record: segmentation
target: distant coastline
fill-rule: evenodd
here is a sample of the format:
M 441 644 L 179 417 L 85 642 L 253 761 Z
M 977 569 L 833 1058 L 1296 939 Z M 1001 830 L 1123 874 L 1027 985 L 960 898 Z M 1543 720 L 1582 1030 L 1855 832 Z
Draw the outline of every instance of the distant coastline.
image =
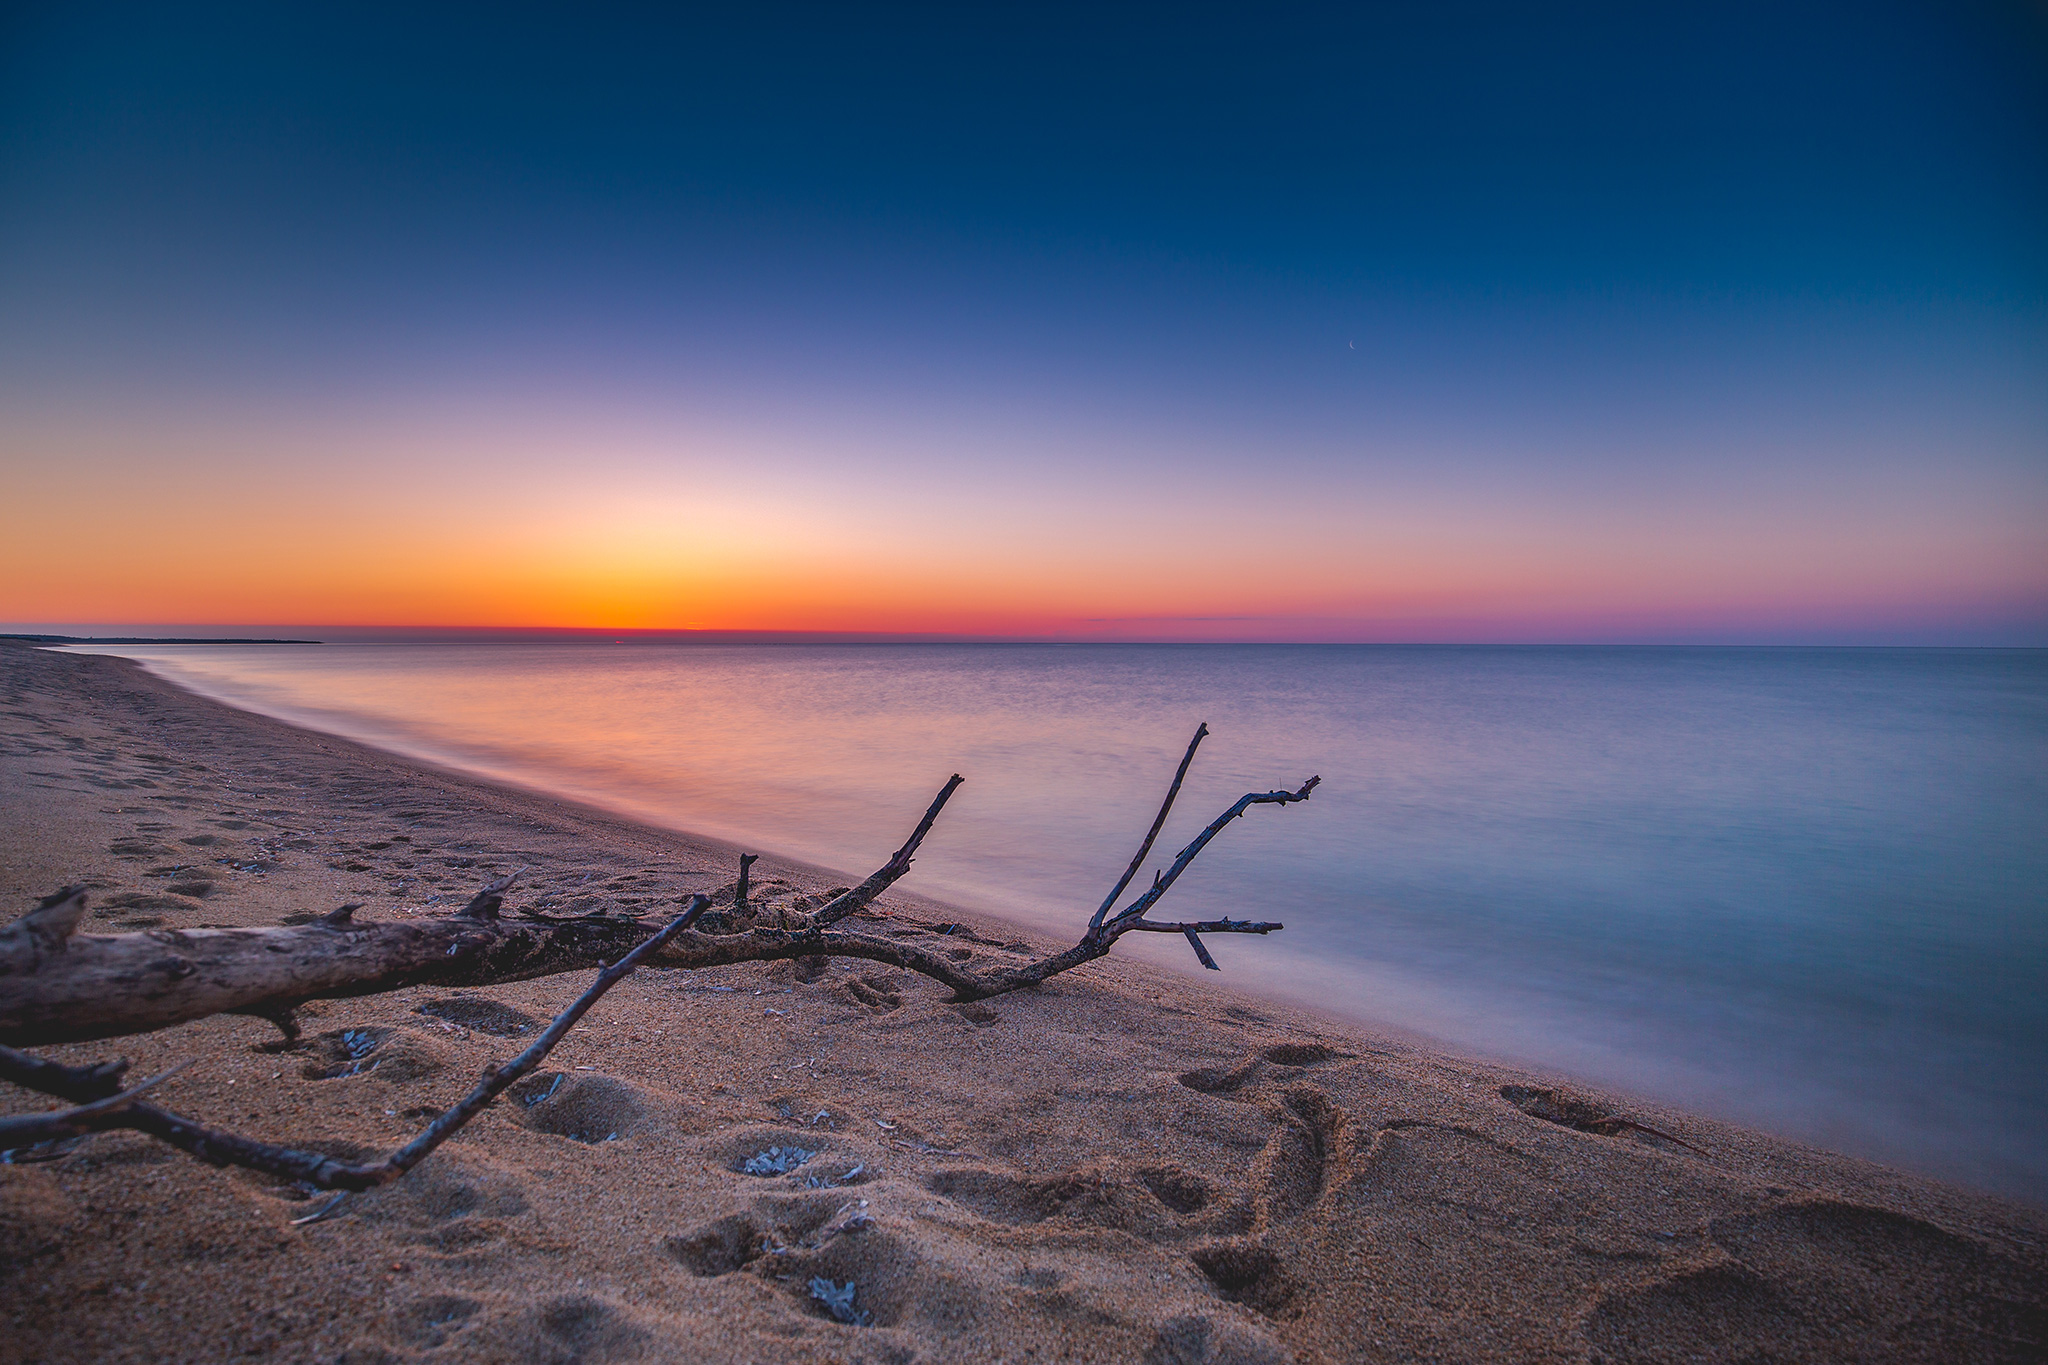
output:
M 10 634 L 0 634 L 0 639 L 38 644 L 161 645 L 211 644 L 220 645 L 293 644 L 321 644 L 323 641 L 303 639 L 218 637 L 198 638 L 185 637 L 81 636 L 43 634 Z

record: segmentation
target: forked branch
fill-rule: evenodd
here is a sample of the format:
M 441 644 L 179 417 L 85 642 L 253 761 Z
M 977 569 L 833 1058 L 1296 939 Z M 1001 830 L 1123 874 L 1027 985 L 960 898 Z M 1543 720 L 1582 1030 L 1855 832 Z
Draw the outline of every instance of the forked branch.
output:
M 1202 831 L 1178 856 L 1163 875 L 1157 873 L 1152 886 L 1127 908 L 1099 928 L 1091 924 L 1090 937 L 1109 940 L 1130 930 L 1179 931 L 1185 934 L 1204 968 L 1221 970 L 1197 937 L 1201 932 L 1267 933 L 1284 927 L 1280 924 L 1222 920 L 1210 922 L 1213 927 L 1155 924 L 1145 920 L 1146 912 L 1158 902 L 1212 839 L 1231 822 L 1241 817 L 1252 805 L 1264 804 L 1285 805 L 1308 800 L 1321 778 L 1312 775 L 1298 790 L 1246 794 Z M 1157 822 L 1140 853 L 1141 859 L 1157 830 Z M 1197 731 L 1196 744 L 1206 731 L 1206 725 Z M 1170 790 L 1166 804 L 1170 806 L 1173 794 Z M 1174 786 L 1177 791 L 1180 779 L 1177 774 Z
M 709 901 L 695 895 L 684 913 L 662 925 L 606 915 L 559 918 L 528 911 L 509 921 L 499 913 L 518 872 L 489 883 L 459 912 L 437 920 L 358 924 L 351 904 L 296 928 L 171 931 L 107 936 L 78 933 L 86 899 L 82 888 L 67 887 L 0 932 L 0 1079 L 65 1100 L 69 1109 L 0 1121 L 0 1145 L 19 1147 L 112 1128 L 143 1132 L 212 1164 L 242 1166 L 318 1188 L 347 1191 L 373 1188 L 402 1176 L 536 1065 L 606 991 L 641 965 L 686 969 L 811 957 L 850 957 L 901 967 L 940 982 L 960 1003 L 1016 991 L 1106 955 L 1126 932 L 1178 933 L 1187 938 L 1204 968 L 1218 967 L 1199 936 L 1216 933 L 1268 935 L 1282 924 L 1250 920 L 1154 921 L 1146 916 L 1222 829 L 1256 805 L 1307 801 L 1320 779 L 1312 777 L 1298 789 L 1246 794 L 1200 832 L 1127 908 L 1109 916 L 1161 832 L 1207 726 L 1198 728 L 1139 851 L 1075 946 L 1031 962 L 979 967 L 918 942 L 837 928 L 909 871 L 913 857 L 963 778 L 952 776 L 906 841 L 870 878 L 787 927 L 758 926 L 738 933 L 704 933 L 693 927 Z M 124 1090 L 125 1061 L 74 1068 L 31 1056 L 5 1044 L 45 1044 L 145 1032 L 220 1013 L 252 1014 L 276 1021 L 292 1041 L 292 1010 L 306 1000 L 372 994 L 423 984 L 484 985 L 591 967 L 602 968 L 593 984 L 517 1058 L 491 1070 L 469 1094 L 382 1162 L 356 1164 L 207 1127 L 142 1098 L 171 1072 Z M 743 858 L 735 910 L 750 911 L 744 890 L 754 857 Z
M 1140 869 L 1168 817 L 1201 741 L 1210 733 L 1205 723 L 1201 723 L 1194 734 L 1149 830 L 1123 875 L 1108 894 L 1091 919 L 1088 930 L 1090 938 L 1098 934 L 1105 917 Z

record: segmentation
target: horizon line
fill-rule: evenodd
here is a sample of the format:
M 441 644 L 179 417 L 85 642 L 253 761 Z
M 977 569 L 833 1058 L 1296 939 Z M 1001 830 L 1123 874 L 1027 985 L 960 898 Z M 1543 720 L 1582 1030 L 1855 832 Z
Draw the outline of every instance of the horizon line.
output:
M 757 629 L 619 628 L 564 626 L 191 625 L 178 623 L 9 623 L 0 639 L 63 645 L 121 644 L 142 645 L 484 643 L 550 643 L 816 645 L 949 645 L 1231 647 L 1892 649 L 2048 650 L 2048 642 L 1883 639 L 1801 638 L 1761 638 L 1741 633 L 1698 634 L 1422 639 L 1380 638 L 1111 638 L 1055 634 Z

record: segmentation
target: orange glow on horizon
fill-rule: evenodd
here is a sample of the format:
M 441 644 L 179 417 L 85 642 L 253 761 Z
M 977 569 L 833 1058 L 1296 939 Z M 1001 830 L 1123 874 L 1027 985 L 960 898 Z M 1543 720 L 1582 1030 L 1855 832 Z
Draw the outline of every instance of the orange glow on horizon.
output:
M 776 631 L 1082 638 L 1508 638 L 1683 628 L 1689 623 L 1872 620 L 2048 602 L 2048 566 L 2024 507 L 1974 522 L 1966 543 L 1948 526 L 1902 512 L 1887 526 L 1816 503 L 1758 500 L 1671 510 L 1669 498 L 1632 505 L 1506 487 L 1460 497 L 1338 480 L 1310 504 L 1278 492 L 1256 472 L 1165 496 L 1093 475 L 1010 477 L 1006 487 L 952 487 L 937 479 L 866 479 L 813 456 L 808 466 L 719 445 L 708 455 L 638 455 L 623 437 L 601 451 L 555 436 L 523 446 L 327 434 L 325 438 L 247 430 L 209 445 L 132 428 L 95 432 L 74 427 L 0 438 L 17 504 L 37 509 L 0 542 L 0 618 L 15 622 Z

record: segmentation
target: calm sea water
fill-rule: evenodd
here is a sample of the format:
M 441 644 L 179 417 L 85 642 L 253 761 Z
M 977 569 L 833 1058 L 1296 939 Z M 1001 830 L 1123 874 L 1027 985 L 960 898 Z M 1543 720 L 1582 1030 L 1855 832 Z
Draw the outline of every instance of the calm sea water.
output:
M 2048 1201 L 2048 652 L 1374 647 L 399 645 L 113 648 L 206 695 L 378 746 L 858 873 L 879 864 L 952 771 L 967 776 L 905 887 L 1075 934 L 1128 860 L 1197 721 L 1212 727 L 1155 862 L 1243 792 L 1325 779 L 1306 806 L 1256 809 L 1221 837 L 1164 905 L 1178 916 L 1253 915 L 1287 922 L 1280 936 L 1209 940 L 1234 983 L 1655 1095 L 1832 1147 Z M 1185 944 L 1126 940 L 1124 947 L 1191 970 Z

